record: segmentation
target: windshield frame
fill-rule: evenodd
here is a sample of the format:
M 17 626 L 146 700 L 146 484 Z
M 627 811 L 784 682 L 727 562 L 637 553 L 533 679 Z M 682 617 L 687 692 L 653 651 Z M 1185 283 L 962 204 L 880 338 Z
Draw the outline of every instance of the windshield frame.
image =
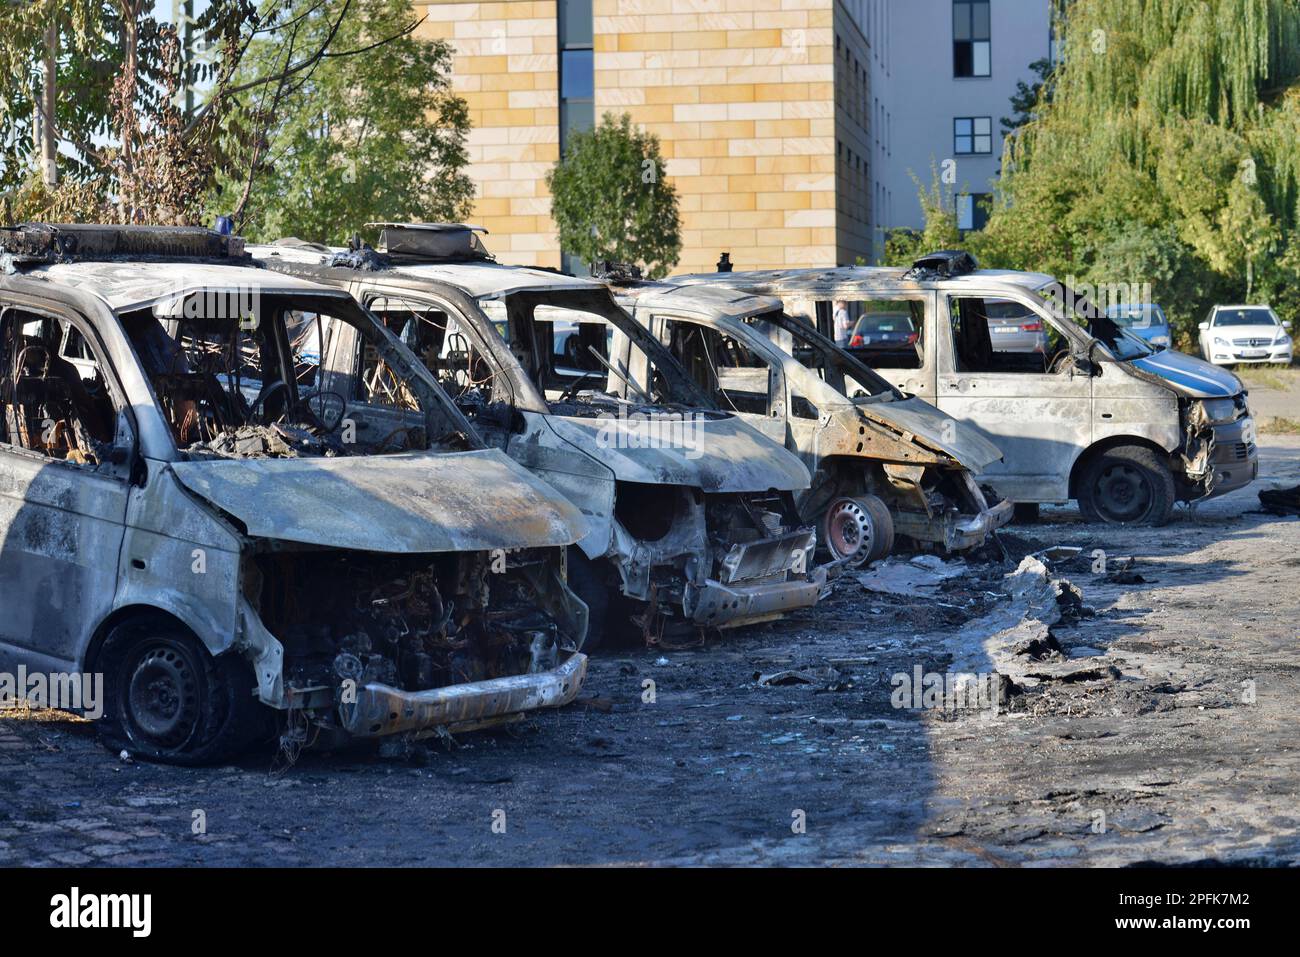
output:
M 506 340 L 502 339 L 495 322 L 481 306 L 487 302 L 499 302 L 505 307 L 507 321 L 512 325 L 517 321 L 538 322 L 535 311 L 542 306 L 591 314 L 602 320 L 629 341 L 634 352 L 625 373 L 636 382 L 643 361 L 651 363 L 663 376 L 672 394 L 668 401 L 659 403 L 647 402 L 629 395 L 629 386 L 618 374 L 611 377 L 618 383 L 612 390 L 599 393 L 609 399 L 640 406 L 693 409 L 726 414 L 693 380 L 668 349 L 618 304 L 608 287 L 602 285 L 519 288 L 477 296 L 478 311 L 517 365 L 519 360 Z M 637 391 L 651 383 L 637 381 Z M 549 411 L 552 404 L 541 396 Z M 520 371 L 528 378 L 527 371 L 521 367 Z M 605 381 L 609 382 L 611 376 L 607 373 Z
M 756 332 L 760 331 L 749 324 L 758 321 L 768 322 L 789 333 L 794 338 L 805 342 L 824 355 L 833 355 L 835 361 L 842 364 L 853 373 L 853 377 L 867 384 L 878 384 L 881 389 L 867 396 L 851 397 L 841 388 L 837 388 L 811 368 L 805 365 L 792 353 L 788 353 L 773 344 L 774 348 L 825 385 L 829 390 L 854 404 L 870 401 L 893 401 L 905 399 L 904 394 L 877 372 L 837 345 L 804 319 L 797 318 L 789 315 L 783 306 L 768 311 L 749 314 L 738 322 Z
M 273 315 L 276 328 L 272 331 L 281 347 L 292 342 L 286 317 L 291 312 L 307 313 L 345 324 L 353 330 L 361 342 L 378 347 L 385 363 L 402 371 L 404 380 L 415 388 L 421 405 L 428 448 L 409 450 L 433 454 L 453 450 L 438 443 L 440 437 L 460 432 L 465 441 L 455 450 L 488 448 L 482 439 L 422 363 L 415 361 L 397 338 L 346 291 L 322 288 L 285 291 L 257 292 L 259 326 L 265 315 Z M 195 286 L 114 312 L 114 317 L 149 394 L 153 408 L 164 424 L 169 420 L 149 370 L 125 321 L 128 315 L 148 312 L 162 335 L 179 344 L 168 325 L 174 325 L 177 335 L 185 328 L 185 320 L 160 318 L 152 313 L 155 307 L 182 297 L 210 295 L 217 287 Z M 317 386 L 304 392 L 295 376 L 287 376 L 284 384 L 292 400 L 302 401 L 321 389 L 322 377 L 330 372 L 325 356 L 317 356 Z M 170 427 L 165 428 L 170 461 L 214 461 L 207 457 L 191 457 L 187 447 L 181 445 Z M 348 457 L 365 458 L 396 454 L 392 452 L 359 452 Z
M 1054 318 L 1088 339 L 1089 349 L 1099 345 L 1114 361 L 1128 362 L 1154 355 L 1157 350 L 1144 339 L 1117 323 L 1088 299 L 1056 279 L 1032 290 L 1032 295 Z M 1127 345 L 1129 349 L 1121 351 L 1120 345 Z

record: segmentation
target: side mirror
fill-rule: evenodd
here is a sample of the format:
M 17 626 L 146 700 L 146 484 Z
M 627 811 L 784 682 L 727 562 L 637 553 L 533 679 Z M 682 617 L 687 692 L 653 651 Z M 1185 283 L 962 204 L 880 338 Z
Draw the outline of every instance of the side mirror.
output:
M 1290 331 L 1292 327 L 1292 324 L 1290 320 L 1283 320 L 1282 325 L 1285 330 Z
M 1209 330 L 1209 323 L 1204 321 L 1199 324 L 1198 328 L 1202 331 Z
M 106 460 L 109 464 L 116 466 L 120 466 L 125 464 L 129 461 L 132 449 L 127 446 L 113 446 L 108 452 Z

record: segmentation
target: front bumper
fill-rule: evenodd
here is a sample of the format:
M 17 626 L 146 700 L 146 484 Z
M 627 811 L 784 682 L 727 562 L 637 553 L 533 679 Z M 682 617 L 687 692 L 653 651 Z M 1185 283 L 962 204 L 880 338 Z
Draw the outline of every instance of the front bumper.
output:
M 985 508 L 975 516 L 951 511 L 942 516 L 932 517 L 920 512 L 899 510 L 893 513 L 895 532 L 917 540 L 940 545 L 950 551 L 960 551 L 981 546 L 990 533 L 1007 524 L 1013 517 L 1014 505 L 1010 500 L 1005 500 L 994 506 Z
M 375 737 L 408 732 L 430 732 L 438 727 L 451 731 L 466 731 L 518 717 L 535 710 L 560 707 L 572 702 L 581 688 L 587 672 L 587 656 L 576 652 L 555 668 L 548 671 L 465 683 L 417 692 L 408 692 L 378 683 L 369 683 L 357 689 L 355 703 L 338 705 L 338 715 L 341 726 L 351 734 L 360 737 Z
M 719 628 L 730 628 L 775 619 L 797 609 L 815 606 L 826 585 L 827 569 L 819 565 L 804 578 L 791 581 L 779 581 L 723 583 L 710 578 L 701 585 L 690 583 L 686 586 L 683 607 L 686 617 L 698 625 Z
M 1210 360 L 1212 364 L 1223 366 L 1258 364 L 1291 364 L 1293 360 L 1293 349 L 1290 343 L 1284 345 L 1264 347 L 1256 351 L 1266 351 L 1264 355 L 1254 355 L 1237 347 L 1214 347 L 1211 351 Z
M 984 494 L 971 472 L 963 470 L 961 477 L 966 491 L 965 504 L 969 511 L 960 512 L 954 503 L 941 512 L 937 510 L 930 513 L 900 509 L 893 510 L 895 533 L 908 536 L 916 540 L 940 545 L 949 551 L 960 551 L 980 547 L 991 533 L 1011 521 L 1014 510 L 1013 501 L 1005 500 L 990 508 Z
M 1255 430 L 1252 416 L 1247 416 L 1233 423 L 1213 426 L 1214 445 L 1211 460 L 1214 476 L 1208 498 L 1216 497 L 1246 486 L 1258 476 L 1258 451 L 1254 440 Z

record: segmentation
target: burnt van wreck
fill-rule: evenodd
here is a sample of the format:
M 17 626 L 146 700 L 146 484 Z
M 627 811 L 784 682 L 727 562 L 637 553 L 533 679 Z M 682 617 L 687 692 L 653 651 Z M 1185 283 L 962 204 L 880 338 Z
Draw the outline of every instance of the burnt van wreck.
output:
M 565 548 L 583 535 L 585 524 L 573 506 L 498 451 L 489 450 L 433 378 L 345 293 L 259 269 L 228 239 L 203 230 L 56 226 L 0 231 L 6 273 L 0 276 L 0 524 L 0 587 L 25 596 L 0 627 L 0 662 L 105 674 L 104 743 L 150 759 L 195 764 L 219 760 L 278 728 L 290 746 L 396 734 L 415 736 L 478 728 L 573 700 L 585 676 L 586 605 L 566 586 Z M 330 344 L 350 350 L 355 360 L 331 372 L 319 358 Z
M 453 225 L 405 226 L 386 224 L 377 249 L 334 250 L 290 240 L 249 250 L 270 269 L 348 289 L 429 371 L 490 446 L 498 447 L 579 506 L 588 522 L 587 533 L 569 551 L 570 582 L 591 610 L 588 646 L 629 622 L 648 644 L 690 639 L 706 628 L 727 628 L 771 619 L 815 603 L 825 587 L 826 569 L 815 567 L 816 532 L 800 518 L 794 494 L 808 486 L 808 472 L 797 458 L 712 402 L 663 346 L 619 307 L 603 284 L 539 270 L 498 265 L 486 254 L 473 228 Z M 331 349 L 323 358 L 327 377 L 348 366 L 350 358 Z

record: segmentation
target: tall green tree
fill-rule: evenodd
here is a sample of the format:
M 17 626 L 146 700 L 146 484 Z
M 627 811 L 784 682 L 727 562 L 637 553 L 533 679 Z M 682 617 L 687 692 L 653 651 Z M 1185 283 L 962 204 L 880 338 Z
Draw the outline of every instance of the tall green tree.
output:
M 240 230 L 256 240 L 291 235 L 314 241 L 342 242 L 365 221 L 456 221 L 468 216 L 475 188 L 467 173 L 468 108 L 451 89 L 451 48 L 445 41 L 420 39 L 412 34 L 419 21 L 408 0 L 354 0 L 349 16 L 338 24 L 327 7 L 307 8 L 290 39 L 282 35 L 255 40 L 234 79 L 235 88 L 269 74 L 285 74 L 282 83 L 253 85 L 242 95 L 226 134 L 232 161 L 220 177 L 218 191 L 211 201 L 214 211 L 231 214 Z M 330 51 L 308 70 L 287 72 L 299 48 L 312 49 L 324 46 Z
M 207 82 L 217 102 L 243 47 L 243 33 L 268 25 L 248 0 L 212 0 L 193 26 L 210 45 L 211 55 L 198 62 L 182 53 L 175 26 L 155 18 L 152 0 L 34 0 L 0 6 L 0 188 L 10 209 L 22 208 L 37 215 L 112 218 L 125 222 L 179 222 L 199 216 L 215 163 L 213 128 L 222 110 L 209 108 L 202 119 L 183 115 L 181 89 L 185 82 Z
M 304 104 L 293 99 L 326 64 L 336 73 L 346 65 L 364 72 L 386 56 L 388 44 L 405 38 L 420 22 L 412 15 L 400 31 L 348 48 L 376 4 L 354 0 L 210 0 L 185 30 L 158 18 L 155 0 L 27 0 L 0 4 L 0 222 L 20 217 L 179 224 L 209 221 L 208 202 L 222 173 L 244 184 L 246 193 L 266 170 L 268 132 L 283 122 L 283 109 Z M 331 107 L 332 122 L 351 122 L 345 105 Z M 407 65 L 399 54 L 386 61 L 400 71 Z M 272 47 L 280 56 L 255 56 Z M 417 71 L 412 83 L 427 79 Z
M 681 249 L 680 220 L 675 187 L 667 181 L 658 138 L 632 126 L 629 115 L 605 114 L 597 128 L 572 135 L 560 160 L 547 174 L 547 184 L 552 196 L 552 214 L 558 226 L 561 248 L 588 263 L 611 261 L 638 264 L 649 277 L 664 277 L 677 263 Z
M 1073 0 L 1066 13 L 1063 60 L 1019 136 L 1009 139 L 998 200 L 984 234 L 976 240 L 990 264 L 1047 270 L 1097 284 L 1148 281 L 1187 334 L 1215 298 L 1269 298 L 1292 319 L 1300 302 L 1295 291 L 1296 229 L 1300 216 L 1300 0 Z

